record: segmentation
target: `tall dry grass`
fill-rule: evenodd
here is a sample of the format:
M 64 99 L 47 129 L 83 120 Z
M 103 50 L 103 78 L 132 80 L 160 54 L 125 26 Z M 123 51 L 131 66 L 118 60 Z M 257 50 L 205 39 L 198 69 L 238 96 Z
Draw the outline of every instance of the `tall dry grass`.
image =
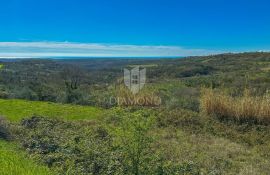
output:
M 262 96 L 252 96 L 248 90 L 245 90 L 244 95 L 239 97 L 233 97 L 222 92 L 216 92 L 212 89 L 203 89 L 201 93 L 201 111 L 202 111 L 209 115 L 213 115 L 221 119 L 230 119 L 235 120 L 241 122 L 253 122 L 266 124 L 270 124 L 270 97 L 269 92 Z

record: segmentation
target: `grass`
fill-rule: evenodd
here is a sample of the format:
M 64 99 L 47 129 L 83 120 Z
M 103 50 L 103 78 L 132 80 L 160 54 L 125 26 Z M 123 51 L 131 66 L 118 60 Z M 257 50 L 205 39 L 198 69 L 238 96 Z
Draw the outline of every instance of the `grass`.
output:
M 220 122 L 210 117 L 206 119 L 201 117 L 199 113 L 183 110 L 174 111 L 170 111 L 162 116 L 169 127 L 154 128 L 150 131 L 151 137 L 156 138 L 152 146 L 165 157 L 163 157 L 168 163 L 168 167 L 172 166 L 169 162 L 173 162 L 183 168 L 184 165 L 188 164 L 188 168 L 198 169 L 205 174 L 258 174 L 268 174 L 270 165 L 268 157 L 268 151 L 270 143 L 268 141 L 268 130 L 263 133 L 261 128 L 259 133 L 255 128 L 248 132 L 246 128 L 241 134 L 240 129 L 234 129 L 239 125 L 228 125 L 224 122 Z M 4 115 L 10 120 L 17 121 L 24 117 L 36 114 L 51 117 L 61 117 L 67 119 L 93 119 L 102 115 L 103 111 L 97 108 L 72 105 L 66 105 L 43 102 L 35 102 L 20 100 L 0 100 L 0 115 Z M 25 175 L 40 174 L 50 174 L 48 169 L 37 164 L 21 151 L 11 142 L 0 141 L 0 174 L 6 175 L 11 174 Z M 212 90 L 207 89 L 202 94 L 207 96 L 210 99 L 214 97 L 219 98 L 221 94 L 217 93 Z M 256 145 L 248 146 L 243 142 L 254 142 Z M 252 97 L 247 94 L 234 102 L 246 97 Z M 261 138 L 264 143 L 260 142 L 263 145 L 258 145 Z M 225 96 L 233 99 L 235 98 L 223 94 Z M 213 121 L 211 124 L 209 121 Z
M 201 108 L 206 114 L 210 115 L 214 115 L 221 119 L 231 119 L 242 122 L 251 122 L 249 121 L 256 122 L 266 124 L 270 124 L 270 97 L 268 93 L 263 96 L 251 96 L 247 90 L 245 91 L 243 96 L 239 97 L 232 97 L 223 93 L 214 92 L 214 90 L 210 89 L 205 89 L 202 91 L 201 104 Z
M 154 136 L 158 138 L 158 142 L 155 149 L 161 149 L 165 157 L 163 158 L 178 164 L 183 164 L 183 162 L 190 162 L 195 165 L 199 168 L 202 174 L 227 174 L 234 175 L 232 174 L 247 175 L 265 175 L 269 174 L 269 167 L 270 163 L 268 158 L 262 157 L 260 153 L 255 150 L 240 143 L 236 143 L 233 141 L 225 138 L 208 135 L 194 134 L 190 134 L 182 131 L 178 129 L 172 131 L 172 128 L 164 128 L 166 129 L 152 131 Z
M 0 115 L 6 117 L 9 121 L 17 122 L 24 118 L 30 117 L 34 115 L 37 115 L 49 117 L 57 117 L 69 120 L 94 119 L 97 118 L 101 115 L 103 111 L 101 109 L 93 107 L 87 107 L 75 105 L 67 105 L 45 102 L 18 100 L 14 99 L 10 100 L 0 99 Z M 48 175 L 52 174 L 49 169 L 43 166 L 37 164 L 27 156 L 27 154 L 22 151 L 13 143 L 0 140 L 0 175 L 37 175 Z
M 35 162 L 27 158 L 26 154 L 20 151 L 18 147 L 15 144 L 1 140 L 0 141 L 0 174 L 3 175 L 49 175 L 53 174 L 47 167 L 39 165 Z
M 34 115 L 39 115 L 49 117 L 56 117 L 63 118 L 68 120 L 72 120 L 91 119 L 98 118 L 102 114 L 102 110 L 98 108 L 92 107 L 87 107 L 75 105 L 66 105 L 46 102 L 42 102 L 19 100 L 10 100 L 0 99 L 0 114 L 8 119 L 8 120 L 16 122 L 24 118 L 30 117 Z M 33 160 L 29 159 L 23 151 L 20 151 L 18 147 L 13 143 L 0 140 L 0 175 L 37 175 L 48 175 L 52 174 L 46 166 L 41 166 L 35 163 Z
M 11 121 L 19 121 L 24 118 L 31 117 L 34 115 L 37 115 L 49 117 L 56 117 L 63 118 L 68 120 L 72 120 L 93 119 L 97 118 L 102 114 L 102 110 L 100 108 L 85 106 L 71 105 L 63 104 L 59 104 L 47 102 L 28 101 L 24 100 L 20 100 L 12 99 L 13 100 L 0 99 L 0 115 L 4 116 L 5 117 Z

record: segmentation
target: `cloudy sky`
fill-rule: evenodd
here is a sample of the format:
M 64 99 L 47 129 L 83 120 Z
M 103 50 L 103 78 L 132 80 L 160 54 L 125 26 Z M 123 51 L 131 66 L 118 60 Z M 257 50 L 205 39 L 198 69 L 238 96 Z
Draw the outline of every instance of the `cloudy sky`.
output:
M 49 57 L 77 57 L 75 56 L 84 57 L 146 57 L 168 57 L 183 56 L 204 55 L 221 53 L 221 51 L 214 51 L 202 49 L 188 49 L 177 46 L 160 46 L 126 45 L 108 44 L 86 43 L 57 42 L 0 42 L 0 58 L 14 58 Z

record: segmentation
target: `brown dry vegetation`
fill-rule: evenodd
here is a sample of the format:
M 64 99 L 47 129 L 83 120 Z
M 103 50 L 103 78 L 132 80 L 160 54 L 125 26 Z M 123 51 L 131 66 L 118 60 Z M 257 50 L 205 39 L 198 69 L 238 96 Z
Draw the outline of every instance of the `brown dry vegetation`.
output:
M 239 97 L 233 97 L 223 92 L 216 92 L 212 89 L 203 89 L 201 96 L 201 110 L 207 114 L 215 116 L 221 119 L 232 119 L 241 122 L 252 122 L 266 124 L 270 124 L 270 96 L 268 92 L 262 96 L 252 96 L 247 89 L 245 90 L 244 95 Z

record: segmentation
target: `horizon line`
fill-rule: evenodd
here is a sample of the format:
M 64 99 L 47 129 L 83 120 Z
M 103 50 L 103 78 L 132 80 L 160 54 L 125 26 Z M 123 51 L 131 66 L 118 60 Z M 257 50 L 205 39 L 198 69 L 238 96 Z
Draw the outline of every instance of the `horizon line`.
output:
M 246 51 L 242 52 L 227 52 L 215 54 L 203 55 L 184 56 L 47 56 L 33 57 L 35 56 L 29 57 L 4 57 L 0 56 L 0 58 L 1 60 L 6 59 L 53 59 L 57 60 L 66 59 L 180 59 L 192 57 L 201 57 L 214 56 L 230 54 L 238 54 L 261 53 L 270 53 L 270 51 Z
M 0 58 L 4 59 L 4 58 L 8 59 L 15 58 L 13 59 L 32 58 L 73 58 L 103 58 L 129 58 L 127 57 L 136 58 L 171 58 L 197 56 L 204 56 L 231 53 L 258 52 L 268 52 L 269 50 L 229 50 L 214 50 L 195 48 L 187 48 L 180 46 L 154 45 L 132 45 L 100 43 L 87 43 L 65 42 L 39 41 L 41 42 L 0 42 Z

